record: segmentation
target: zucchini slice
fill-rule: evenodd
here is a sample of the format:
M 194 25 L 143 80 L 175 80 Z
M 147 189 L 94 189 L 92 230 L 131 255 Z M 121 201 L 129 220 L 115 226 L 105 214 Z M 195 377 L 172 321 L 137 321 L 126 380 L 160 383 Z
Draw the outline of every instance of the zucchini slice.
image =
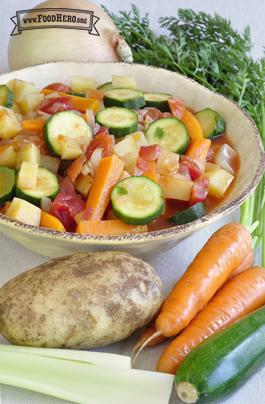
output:
M 120 107 L 136 109 L 136 110 L 141 108 L 146 105 L 145 104 L 144 93 L 141 91 L 133 89 L 121 88 L 117 89 L 115 89 L 104 91 L 104 103 L 105 107 L 119 106 Z
M 204 203 L 200 202 L 182 211 L 178 212 L 174 215 L 167 220 L 169 220 L 174 223 L 178 225 L 186 224 L 187 223 L 191 222 L 200 218 L 206 214 Z
M 12 200 L 13 197 L 15 193 L 15 183 L 16 179 L 15 170 L 7 167 L 0 167 L 0 203 L 4 203 L 4 202 Z
M 144 93 L 144 97 L 146 104 L 147 107 L 154 107 L 158 109 L 163 112 L 167 112 L 170 111 L 169 105 L 168 103 L 168 99 L 171 95 L 170 94 L 158 93 Z
M 74 159 L 80 156 L 83 152 L 82 147 L 86 149 L 92 138 L 92 131 L 90 127 L 82 117 L 73 111 L 62 111 L 64 112 L 59 112 L 51 116 L 46 123 L 44 129 L 44 138 L 51 152 L 56 156 L 60 156 L 64 159 Z M 64 149 L 67 149 L 67 156 L 65 151 Z
M 223 118 L 215 111 L 209 108 L 206 108 L 196 113 L 195 115 L 199 122 L 202 128 L 204 138 L 213 138 L 219 136 L 225 132 L 225 122 Z
M 0 105 L 5 107 L 8 108 L 12 108 L 13 104 L 13 99 L 14 99 L 12 91 L 5 85 L 0 85 Z
M 116 107 L 109 107 L 111 108 L 106 108 L 100 111 L 96 115 L 96 122 L 103 126 L 109 128 L 109 132 L 115 136 L 120 137 L 132 133 L 136 131 L 138 126 L 138 116 L 136 112 L 126 108 Z
M 57 177 L 55 174 L 43 167 L 38 167 L 37 180 L 36 188 L 32 189 L 19 187 L 16 183 L 16 196 L 29 202 L 35 205 L 40 206 L 41 198 L 46 197 L 50 198 L 52 200 L 54 199 L 59 191 L 59 185 Z
M 113 189 L 111 194 L 111 198 L 114 214 L 126 223 L 134 225 L 143 225 L 151 222 L 161 214 L 164 208 L 164 201 L 162 188 L 155 182 L 149 178 L 144 176 L 132 176 L 119 181 Z
M 112 82 L 107 82 L 105 83 L 104 83 L 98 87 L 98 91 L 99 90 L 103 92 L 104 92 L 108 90 L 112 90 L 113 89 Z
M 176 373 L 175 384 L 178 396 L 183 401 L 187 403 L 192 403 L 223 402 L 224 396 L 226 396 L 246 382 L 264 363 L 265 359 L 265 306 L 241 319 L 228 328 L 209 338 L 200 344 L 192 350 L 178 369 Z
M 190 139 L 186 127 L 179 119 L 174 117 L 170 118 L 162 118 L 155 121 L 150 124 L 145 132 L 145 135 L 150 145 L 151 144 L 158 144 L 165 150 L 178 153 L 183 154 L 189 145 Z

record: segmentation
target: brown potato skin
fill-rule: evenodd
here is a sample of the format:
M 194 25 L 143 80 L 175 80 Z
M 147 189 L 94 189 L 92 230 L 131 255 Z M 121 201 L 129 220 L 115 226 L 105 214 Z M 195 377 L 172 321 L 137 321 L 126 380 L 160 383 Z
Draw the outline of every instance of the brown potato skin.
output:
M 80 253 L 50 261 L 21 274 L 4 285 L 0 290 L 0 333 L 13 344 L 28 346 L 62 348 L 85 348 L 103 346 L 127 338 L 137 329 L 148 323 L 156 314 L 162 303 L 163 297 L 161 280 L 149 264 L 124 252 L 108 251 L 109 252 Z

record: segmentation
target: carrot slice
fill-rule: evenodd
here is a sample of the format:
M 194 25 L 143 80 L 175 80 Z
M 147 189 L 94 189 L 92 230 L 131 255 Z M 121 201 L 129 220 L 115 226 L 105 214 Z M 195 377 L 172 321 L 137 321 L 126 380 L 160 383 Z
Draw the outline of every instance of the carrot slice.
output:
M 41 118 L 35 118 L 37 119 L 27 120 L 23 120 L 22 122 L 22 126 L 24 130 L 33 131 L 41 131 L 43 128 L 44 124 L 44 120 Z
M 203 133 L 202 128 L 199 122 L 196 118 L 189 110 L 185 109 L 181 118 L 181 120 L 185 125 L 192 140 L 198 139 L 202 139 L 203 137 Z
M 139 233 L 148 231 L 146 225 L 141 226 L 137 226 L 129 225 L 125 223 L 120 220 L 101 220 L 103 221 L 95 220 L 88 220 L 80 221 L 77 227 L 76 232 L 82 234 L 106 235 L 121 235 L 129 233 Z
M 175 374 L 177 369 L 191 350 L 203 341 L 212 335 L 227 327 L 234 322 L 265 304 L 265 269 L 255 267 L 248 269 L 234 277 L 225 284 L 202 311 L 197 315 L 186 329 L 172 342 L 167 347 L 162 354 L 157 365 L 157 369 L 162 372 Z
M 43 227 L 51 229 L 62 232 L 66 231 L 63 225 L 60 220 L 56 217 L 42 210 L 41 215 L 40 227 Z
M 75 160 L 74 160 L 68 168 L 67 171 L 67 175 L 69 178 L 71 182 L 75 182 L 75 181 L 80 173 L 81 173 L 84 163 L 87 161 L 87 157 L 84 155 L 82 155 Z
M 113 187 L 119 179 L 124 167 L 124 163 L 115 155 L 112 155 L 101 159 L 97 170 L 95 178 L 88 197 L 86 205 L 86 209 L 91 208 L 91 215 L 88 220 L 101 220 L 108 204 L 110 200 L 110 195 Z
M 61 96 L 66 97 L 70 97 L 72 101 L 75 108 L 83 112 L 87 109 L 91 109 L 95 112 L 99 112 L 97 111 L 99 110 L 101 105 L 99 100 L 95 98 L 88 98 L 76 96 L 61 92 L 56 92 Z M 51 89 L 44 88 L 41 92 L 45 95 L 47 95 L 54 92 L 54 90 L 49 90 Z
M 211 144 L 211 142 L 209 139 L 201 138 L 197 138 L 193 140 L 192 140 L 185 154 L 186 155 L 195 160 L 205 161 L 207 156 L 207 154 Z

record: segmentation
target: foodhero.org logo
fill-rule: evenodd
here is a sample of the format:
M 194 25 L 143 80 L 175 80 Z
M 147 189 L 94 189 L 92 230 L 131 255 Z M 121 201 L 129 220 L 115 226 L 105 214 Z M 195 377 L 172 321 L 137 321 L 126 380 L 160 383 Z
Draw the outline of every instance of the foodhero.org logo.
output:
M 95 16 L 93 11 L 59 8 L 40 8 L 38 9 L 17 11 L 15 16 L 10 18 L 15 25 L 15 26 L 10 36 L 19 35 L 24 31 L 36 29 L 58 28 L 65 29 L 69 29 L 86 30 L 91 35 L 99 36 L 100 34 L 95 26 L 99 19 L 99 17 Z

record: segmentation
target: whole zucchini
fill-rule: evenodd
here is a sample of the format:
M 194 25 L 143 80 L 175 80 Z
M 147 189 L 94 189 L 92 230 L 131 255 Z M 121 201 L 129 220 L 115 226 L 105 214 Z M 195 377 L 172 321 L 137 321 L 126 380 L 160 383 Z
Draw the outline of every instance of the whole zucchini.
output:
M 250 314 L 230 327 L 211 337 L 201 344 L 191 352 L 180 366 L 176 374 L 175 381 L 176 390 L 179 398 L 184 402 L 191 403 L 207 402 L 219 399 L 230 393 L 244 383 L 265 361 L 265 305 L 262 308 Z

